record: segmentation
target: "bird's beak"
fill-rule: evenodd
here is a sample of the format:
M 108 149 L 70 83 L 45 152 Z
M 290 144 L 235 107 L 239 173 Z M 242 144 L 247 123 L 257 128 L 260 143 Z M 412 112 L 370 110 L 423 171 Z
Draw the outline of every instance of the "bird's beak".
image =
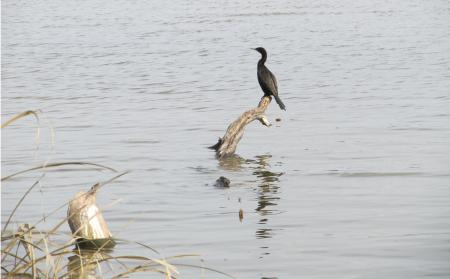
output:
M 257 50 L 254 48 L 249 48 L 252 50 Z

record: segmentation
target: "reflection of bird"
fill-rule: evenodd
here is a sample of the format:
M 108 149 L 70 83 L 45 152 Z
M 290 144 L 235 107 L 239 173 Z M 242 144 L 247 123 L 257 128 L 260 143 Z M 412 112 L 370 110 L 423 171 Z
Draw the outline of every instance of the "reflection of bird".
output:
M 257 68 L 257 74 L 259 83 L 265 95 L 268 96 L 272 95 L 275 99 L 279 106 L 281 110 L 286 110 L 285 106 L 281 100 L 278 95 L 278 88 L 276 79 L 272 72 L 264 65 L 267 59 L 267 53 L 265 49 L 261 47 L 253 49 L 259 52 L 262 56 L 258 63 Z

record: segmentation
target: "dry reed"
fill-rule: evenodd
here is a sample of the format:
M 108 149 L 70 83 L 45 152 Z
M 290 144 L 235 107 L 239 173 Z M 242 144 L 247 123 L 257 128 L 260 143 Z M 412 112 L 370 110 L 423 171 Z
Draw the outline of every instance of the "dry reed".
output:
M 25 200 L 28 195 L 44 177 L 45 173 L 32 184 L 21 197 L 9 215 L 2 229 L 1 242 L 1 263 L 2 275 L 6 278 L 81 278 L 93 272 L 100 277 L 106 276 L 114 278 L 126 277 L 139 272 L 151 272 L 159 274 L 168 279 L 180 277 L 179 267 L 199 268 L 202 272 L 206 270 L 231 278 L 235 278 L 230 275 L 220 271 L 199 265 L 194 265 L 183 263 L 171 264 L 169 260 L 192 258 L 198 258 L 198 255 L 190 254 L 178 255 L 171 257 L 162 257 L 158 251 L 145 244 L 121 239 L 114 239 L 121 244 L 125 243 L 138 245 L 144 255 L 113 255 L 113 251 L 101 246 L 96 249 L 86 250 L 81 249 L 79 245 L 75 245 L 78 240 L 74 237 L 60 232 L 61 226 L 66 223 L 69 216 L 61 220 L 57 224 L 47 231 L 40 231 L 38 228 L 45 219 L 66 208 L 69 202 L 65 202 L 33 224 L 20 224 L 16 230 L 7 230 L 15 213 Z M 48 163 L 5 176 L 1 180 L 7 180 L 24 173 L 51 168 L 70 165 L 85 165 L 117 172 L 115 169 L 100 164 L 87 162 L 60 162 L 58 163 Z M 39 121 L 39 112 L 29 110 L 15 116 L 1 125 L 2 129 L 22 118 L 32 114 Z M 96 191 L 127 173 L 123 172 L 106 181 L 94 184 L 90 191 Z M 68 240 L 63 243 L 54 243 L 53 237 L 65 236 Z M 102 264 L 109 266 L 111 274 L 104 274 Z M 150 252 L 157 257 L 151 257 L 145 255 Z

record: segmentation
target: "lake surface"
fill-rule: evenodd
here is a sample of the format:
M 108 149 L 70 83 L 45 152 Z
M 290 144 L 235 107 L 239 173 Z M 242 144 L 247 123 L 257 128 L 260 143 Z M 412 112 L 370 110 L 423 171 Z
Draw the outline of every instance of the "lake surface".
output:
M 2 7 L 2 122 L 19 112 L 31 109 L 41 109 L 39 144 L 36 143 L 36 120 L 27 117 L 2 130 L 2 176 L 48 162 L 82 161 L 103 164 L 129 173 L 102 189 L 97 197 L 113 234 L 119 237 L 148 244 L 167 256 L 188 253 L 200 254 L 204 262 L 194 262 L 243 278 L 450 278 L 450 5 L 448 1 L 138 1 L 40 1 L 4 0 Z M 67 166 L 47 170 L 44 177 L 14 216 L 13 224 L 34 222 L 95 182 L 109 179 L 117 173 L 83 166 Z M 262 94 L 256 79 L 256 65 L 260 54 L 250 49 L 263 45 L 269 52 L 267 65 L 278 78 L 280 96 L 288 109 L 284 113 L 273 102 L 266 113 L 273 125 L 270 129 L 255 122 L 248 126 L 237 151 L 240 157 L 219 162 L 207 146 L 214 144 L 230 123 L 246 110 L 256 106 Z M 36 171 L 2 182 L 2 225 L 22 195 L 43 172 Z M 113 252 L 117 254 L 147 254 L 148 250 L 121 243 Z M 62 209 L 40 226 L 45 231 L 66 215 Z M 214 188 L 214 183 L 222 175 L 232 180 L 230 189 Z M 197 269 L 181 268 L 182 278 L 200 278 L 201 272 Z M 204 278 L 225 278 L 219 274 L 208 272 Z M 149 278 L 144 272 L 132 278 Z M 239 209 L 245 213 L 239 221 Z

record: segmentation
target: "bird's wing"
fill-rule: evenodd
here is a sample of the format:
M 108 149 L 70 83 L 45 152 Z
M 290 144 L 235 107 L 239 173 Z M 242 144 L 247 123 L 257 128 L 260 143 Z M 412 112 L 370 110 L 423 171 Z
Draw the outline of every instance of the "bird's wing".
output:
M 278 94 L 278 88 L 276 79 L 274 75 L 265 67 L 259 71 L 258 75 L 258 79 L 263 91 L 268 91 L 272 94 Z
M 271 72 L 269 70 L 269 74 L 270 74 L 273 85 L 274 89 L 275 87 L 275 92 L 279 93 L 278 92 L 278 88 L 277 81 L 275 75 Z

